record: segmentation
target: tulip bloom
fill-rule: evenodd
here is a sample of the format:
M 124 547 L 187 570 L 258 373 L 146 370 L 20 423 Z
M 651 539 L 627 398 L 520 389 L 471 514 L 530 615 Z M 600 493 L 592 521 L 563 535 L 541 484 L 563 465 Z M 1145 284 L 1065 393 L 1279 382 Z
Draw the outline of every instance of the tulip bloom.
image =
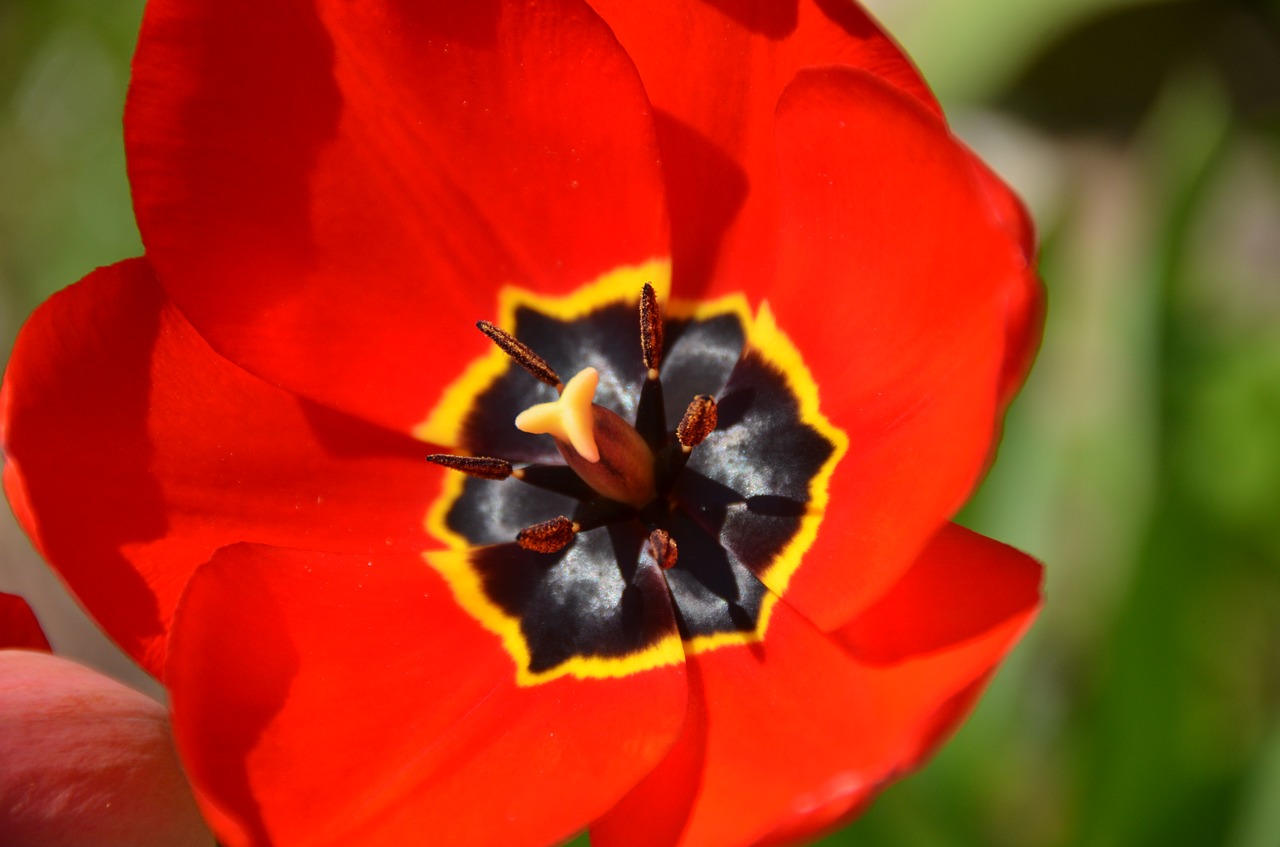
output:
M 954 137 L 912 65 L 857 6 L 824 2 L 499 0 L 483 3 L 152 0 L 143 22 L 126 116 L 126 149 L 145 257 L 101 269 L 40 307 L 21 334 L 3 391 L 6 492 L 28 532 L 103 627 L 170 688 L 178 744 L 205 813 L 225 844 L 548 844 L 590 826 L 594 844 L 788 844 L 851 818 L 888 782 L 918 765 L 961 718 L 1038 608 L 1039 566 L 1022 554 L 948 522 L 988 464 L 1001 417 L 1036 349 L 1041 305 L 1030 224 L 1013 194 Z

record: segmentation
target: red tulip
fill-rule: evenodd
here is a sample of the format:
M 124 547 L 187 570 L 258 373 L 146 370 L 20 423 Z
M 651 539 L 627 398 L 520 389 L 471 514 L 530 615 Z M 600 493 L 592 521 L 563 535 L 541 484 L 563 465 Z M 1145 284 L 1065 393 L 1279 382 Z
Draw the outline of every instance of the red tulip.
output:
M 659 4 L 510 0 L 475 3 L 152 1 L 143 23 L 125 123 L 130 176 L 147 256 L 98 271 L 42 306 L 23 330 L 4 387 L 5 486 L 24 527 L 103 627 L 170 687 L 178 743 L 207 815 L 226 844 L 550 844 L 590 825 L 594 844 L 784 844 L 846 821 L 889 781 L 918 765 L 959 720 L 1038 608 L 1039 566 L 1022 554 L 949 523 L 988 463 L 1003 411 L 1033 358 L 1042 313 L 1030 225 L 1017 199 L 954 137 L 912 65 L 857 7 L 815 0 L 769 4 L 676 0 Z M 582 377 L 556 406 L 509 424 L 588 365 L 596 369 L 596 407 Z

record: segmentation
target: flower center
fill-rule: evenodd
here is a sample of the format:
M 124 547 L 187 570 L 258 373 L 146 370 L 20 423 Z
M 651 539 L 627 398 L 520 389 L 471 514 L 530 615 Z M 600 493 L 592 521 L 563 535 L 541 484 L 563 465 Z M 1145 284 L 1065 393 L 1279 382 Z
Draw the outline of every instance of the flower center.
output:
M 598 499 L 596 520 L 599 525 L 638 519 L 648 528 L 648 552 L 665 571 L 675 566 L 679 547 L 666 527 L 674 506 L 670 494 L 693 449 L 714 431 L 718 417 L 716 399 L 706 394 L 693 397 L 673 434 L 667 432 L 660 370 L 665 329 L 658 298 L 651 284 L 645 283 L 641 292 L 639 314 L 640 356 L 646 371 L 637 404 L 637 421 L 634 427 L 616 413 L 594 402 L 600 374 L 594 367 L 584 368 L 567 382 L 532 348 L 488 321 L 479 321 L 476 326 L 516 363 L 539 381 L 556 389 L 558 398 L 529 407 L 514 419 L 517 430 L 551 437 L 565 463 Z M 432 454 L 428 459 L 451 469 L 482 478 L 499 480 L 514 476 L 517 480 L 538 484 L 537 468 L 515 468 L 510 461 L 501 458 Z M 525 549 L 543 553 L 556 553 L 571 543 L 584 524 L 562 515 L 521 529 L 514 540 Z
M 650 503 L 656 495 L 654 479 L 654 454 L 637 430 L 613 412 L 593 402 L 599 375 L 595 368 L 585 368 L 567 383 L 559 400 L 532 406 L 515 419 L 516 427 L 525 432 L 551 435 L 563 459 L 591 488 L 602 496 L 640 508 Z
M 736 294 L 713 303 L 670 303 L 665 320 L 654 288 L 643 285 L 639 306 L 616 285 L 593 285 L 558 300 L 508 289 L 500 325 L 482 321 L 477 326 L 497 345 L 493 355 L 472 363 L 421 429 L 424 438 L 457 444 L 467 455 L 435 454 L 430 460 L 461 473 L 449 477 L 428 516 L 428 527 L 449 549 L 423 555 L 447 579 L 461 606 L 502 639 L 524 684 L 536 684 L 568 674 L 583 677 L 619 676 L 679 660 L 682 654 L 758 639 L 825 512 L 826 482 L 844 449 L 845 437 L 817 411 L 817 391 L 797 352 L 773 322 L 766 305 L 754 318 Z

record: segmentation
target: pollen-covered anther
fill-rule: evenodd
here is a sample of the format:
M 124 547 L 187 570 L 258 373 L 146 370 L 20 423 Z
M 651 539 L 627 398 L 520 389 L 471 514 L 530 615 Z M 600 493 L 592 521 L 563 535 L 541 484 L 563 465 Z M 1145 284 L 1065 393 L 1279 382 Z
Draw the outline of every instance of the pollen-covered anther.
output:
M 690 403 L 677 428 L 676 435 L 683 451 L 687 453 L 700 444 L 713 432 L 717 424 L 718 414 L 716 401 L 709 395 L 697 395 Z
M 512 359 L 538 380 L 559 390 L 563 387 L 563 382 L 555 370 L 540 356 L 525 344 L 510 334 L 490 322 L 481 320 L 475 326 Z
M 659 528 L 652 531 L 649 536 L 647 542 L 650 554 L 663 570 L 669 570 L 676 564 L 678 556 L 678 548 L 676 542 L 667 531 Z
M 641 343 L 643 360 L 649 380 L 657 380 L 659 376 L 659 368 L 663 351 L 664 335 L 664 327 L 662 315 L 655 290 L 650 283 L 645 283 L 642 289 L 639 311 Z
M 543 553 L 554 553 L 564 549 L 581 529 L 580 525 L 564 516 L 557 517 L 519 530 L 516 540 L 520 547 L 531 551 Z
M 444 467 L 464 473 L 468 475 L 484 479 L 495 480 L 504 480 L 516 474 L 510 462 L 496 458 L 475 456 L 462 456 L 450 454 L 432 454 L 427 456 L 427 460 Z

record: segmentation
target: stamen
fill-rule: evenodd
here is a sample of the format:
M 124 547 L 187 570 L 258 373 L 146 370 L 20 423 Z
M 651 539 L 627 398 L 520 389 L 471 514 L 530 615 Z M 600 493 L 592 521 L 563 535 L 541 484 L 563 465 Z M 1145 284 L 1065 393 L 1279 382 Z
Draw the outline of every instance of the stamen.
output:
M 461 472 L 479 478 L 493 480 L 504 480 L 514 475 L 519 477 L 520 473 L 512 468 L 511 463 L 505 460 L 489 457 L 479 457 L 461 456 L 449 454 L 432 454 L 427 456 L 427 460 L 447 468 Z
M 569 443 L 583 458 L 592 463 L 600 461 L 594 431 L 593 400 L 599 377 L 598 372 L 590 367 L 582 370 L 563 386 L 562 394 L 558 399 L 550 402 L 537 404 L 520 413 L 515 420 L 515 426 L 522 431 L 534 434 L 548 434 L 561 441 Z
M 678 556 L 678 548 L 675 541 L 668 532 L 659 528 L 652 531 L 648 538 L 648 545 L 650 553 L 663 570 L 669 570 L 676 564 Z
M 687 453 L 704 441 L 716 427 L 718 414 L 716 401 L 709 395 L 697 395 L 690 403 L 677 428 L 676 434 L 683 451 Z
M 516 542 L 524 549 L 542 553 L 554 553 L 560 551 L 573 541 L 576 534 L 581 529 L 580 525 L 563 516 L 558 517 L 524 528 L 517 533 Z
M 478 329 L 494 342 L 499 348 L 538 380 L 559 390 L 563 387 L 563 382 L 551 366 L 529 347 L 510 334 L 487 321 L 478 321 L 476 325 Z
M 659 376 L 658 370 L 663 352 L 664 326 L 661 312 L 654 289 L 650 283 L 645 283 L 642 289 L 639 312 L 642 353 L 648 380 L 657 380 Z

